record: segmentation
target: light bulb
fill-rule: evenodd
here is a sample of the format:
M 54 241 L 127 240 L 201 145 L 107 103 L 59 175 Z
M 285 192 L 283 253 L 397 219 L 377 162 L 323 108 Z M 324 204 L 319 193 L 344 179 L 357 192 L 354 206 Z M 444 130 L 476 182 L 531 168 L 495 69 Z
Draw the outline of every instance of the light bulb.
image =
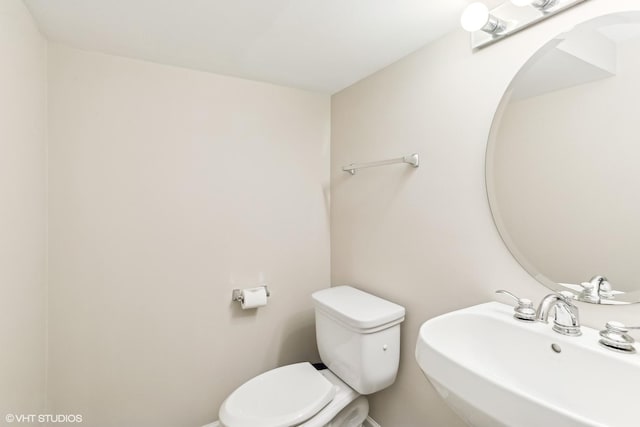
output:
M 463 11 L 460 22 L 463 29 L 469 32 L 473 32 L 481 30 L 489 21 L 490 16 L 488 7 L 484 4 L 480 2 L 475 2 L 468 5 Z
M 495 35 L 506 29 L 506 23 L 492 15 L 486 5 L 480 2 L 475 2 L 468 5 L 463 12 L 460 21 L 462 26 L 466 31 L 473 32 L 481 30 L 487 33 Z

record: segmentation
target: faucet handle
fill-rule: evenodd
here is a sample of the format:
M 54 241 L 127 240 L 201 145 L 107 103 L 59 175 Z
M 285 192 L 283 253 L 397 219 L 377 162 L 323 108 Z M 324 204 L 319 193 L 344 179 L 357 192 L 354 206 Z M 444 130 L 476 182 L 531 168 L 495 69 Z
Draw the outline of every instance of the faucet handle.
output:
M 504 290 L 497 290 L 496 293 L 500 294 L 504 294 L 514 299 L 517 304 L 514 308 L 514 318 L 525 321 L 536 321 L 536 311 L 531 300 L 524 298 L 520 298 L 508 291 Z
M 600 332 L 601 339 L 599 341 L 600 344 L 609 349 L 616 351 L 627 353 L 635 353 L 636 351 L 634 346 L 635 340 L 628 332 L 633 329 L 640 329 L 640 326 L 626 326 L 620 322 L 614 321 L 610 321 L 605 324 L 605 329 Z

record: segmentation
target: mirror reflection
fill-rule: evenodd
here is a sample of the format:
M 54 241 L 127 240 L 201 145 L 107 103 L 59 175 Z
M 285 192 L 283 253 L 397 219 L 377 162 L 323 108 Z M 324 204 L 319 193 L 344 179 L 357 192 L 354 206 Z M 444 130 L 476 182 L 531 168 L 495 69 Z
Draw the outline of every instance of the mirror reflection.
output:
M 512 82 L 495 117 L 487 152 L 487 185 L 492 213 L 501 236 L 514 256 L 531 275 L 553 290 L 570 290 L 582 301 L 606 304 L 640 302 L 640 263 L 636 258 L 640 253 L 640 117 L 638 113 L 640 101 L 640 13 L 630 13 L 604 16 L 582 24 L 552 40 L 528 61 Z

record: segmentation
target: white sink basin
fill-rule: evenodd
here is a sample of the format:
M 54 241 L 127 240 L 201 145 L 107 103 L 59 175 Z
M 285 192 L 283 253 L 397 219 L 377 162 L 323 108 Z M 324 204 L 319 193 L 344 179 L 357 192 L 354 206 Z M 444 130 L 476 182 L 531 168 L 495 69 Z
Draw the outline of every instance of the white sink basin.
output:
M 416 346 L 416 358 L 422 370 L 446 402 L 470 425 L 476 427 L 563 427 L 586 426 L 613 427 L 640 427 L 640 414 L 638 407 L 640 392 L 640 356 L 636 354 L 621 354 L 601 347 L 598 343 L 598 331 L 583 326 L 581 337 L 566 337 L 552 331 L 550 324 L 518 321 L 512 317 L 512 307 L 496 302 L 492 302 L 449 313 L 427 321 L 421 327 Z M 552 344 L 558 345 L 562 352 L 558 353 L 551 348 Z

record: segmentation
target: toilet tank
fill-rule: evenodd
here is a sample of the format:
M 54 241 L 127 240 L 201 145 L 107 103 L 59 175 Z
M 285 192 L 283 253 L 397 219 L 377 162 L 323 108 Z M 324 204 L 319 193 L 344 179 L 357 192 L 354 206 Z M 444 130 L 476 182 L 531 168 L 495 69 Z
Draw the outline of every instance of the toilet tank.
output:
M 386 388 L 394 382 L 398 369 L 400 350 L 400 323 L 404 320 L 405 309 L 401 306 L 349 286 L 338 286 L 312 293 L 315 309 L 316 333 L 318 349 L 322 362 L 335 374 L 360 394 L 370 394 Z

